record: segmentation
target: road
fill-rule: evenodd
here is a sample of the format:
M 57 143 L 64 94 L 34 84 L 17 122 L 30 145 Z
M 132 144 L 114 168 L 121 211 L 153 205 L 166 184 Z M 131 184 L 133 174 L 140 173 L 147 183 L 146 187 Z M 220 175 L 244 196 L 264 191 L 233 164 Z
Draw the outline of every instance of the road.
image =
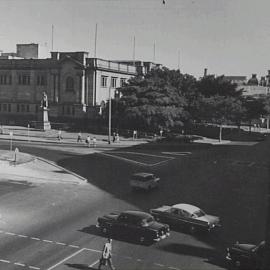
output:
M 21 151 L 44 157 L 88 179 L 88 183 L 82 185 L 51 183 L 21 185 L 14 183 L 2 183 L 0 197 L 1 213 L 6 218 L 1 220 L 0 229 L 0 269 L 57 269 L 96 269 L 102 246 L 106 240 L 97 230 L 94 225 L 98 216 L 117 210 L 136 209 L 147 211 L 151 208 L 166 204 L 185 202 L 199 206 L 207 212 L 221 216 L 223 227 L 219 232 L 203 235 L 191 235 L 181 231 L 172 231 L 169 238 L 150 246 L 139 245 L 131 241 L 121 241 L 117 239 L 113 241 L 114 264 L 119 269 L 226 269 L 224 258 L 225 247 L 236 241 L 259 242 L 264 236 L 267 203 L 266 196 L 268 185 L 267 157 L 269 156 L 269 139 L 254 146 L 236 145 L 227 146 L 189 145 L 145 145 L 111 152 L 88 154 L 85 147 L 55 146 L 49 144 L 13 142 Z M 161 185 L 159 189 L 149 193 L 132 193 L 127 182 L 130 174 L 140 171 L 154 172 L 161 177 Z M 0 141 L 0 149 L 8 149 L 8 142 Z

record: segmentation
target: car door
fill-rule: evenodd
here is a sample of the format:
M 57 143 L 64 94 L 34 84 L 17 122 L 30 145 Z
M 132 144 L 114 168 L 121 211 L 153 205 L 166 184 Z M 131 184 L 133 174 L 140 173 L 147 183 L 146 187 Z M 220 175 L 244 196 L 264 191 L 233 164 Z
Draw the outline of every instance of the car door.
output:
M 115 224 L 113 230 L 114 228 L 114 233 L 117 235 L 121 236 L 125 236 L 128 232 L 128 224 L 129 222 L 128 215 L 124 214 L 126 213 L 121 213 L 123 214 L 120 214 L 118 218 L 116 223 Z

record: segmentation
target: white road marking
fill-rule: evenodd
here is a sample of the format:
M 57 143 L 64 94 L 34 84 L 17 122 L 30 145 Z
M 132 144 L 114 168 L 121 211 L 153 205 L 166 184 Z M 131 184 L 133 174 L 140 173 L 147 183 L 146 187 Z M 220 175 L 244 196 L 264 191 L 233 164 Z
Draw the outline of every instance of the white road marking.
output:
M 78 251 L 72 254 L 59 262 L 47 269 L 47 270 L 51 270 L 56 268 L 56 267 L 60 265 L 64 262 L 75 256 L 85 250 L 85 248 L 83 248 Z
M 94 249 L 87 248 L 83 248 L 86 250 L 95 252 L 100 253 L 102 253 L 102 251 Z
M 66 246 L 64 245 L 68 245 L 67 244 L 60 242 L 55 242 L 56 244 Z
M 40 268 L 32 266 L 29 266 L 30 270 L 31 269 L 39 270 Z
M 16 236 L 23 238 L 27 238 L 29 236 L 19 234 Z
M 183 156 L 192 154 L 192 152 L 162 152 L 162 154 L 175 155 L 179 155 Z
M 179 268 L 171 267 L 167 267 L 170 269 L 177 270 L 181 270 Z
M 97 264 L 99 261 L 99 259 L 97 260 L 90 265 L 87 266 L 90 267 L 90 268 Z
M 9 232 L 5 232 L 5 234 L 10 235 L 14 235 L 12 236 L 16 235 L 16 234 Z
M 41 241 L 40 240 L 42 239 L 34 237 L 29 237 L 33 240 Z
M 54 242 L 50 240 L 42 240 L 43 242 L 52 243 Z
M 16 265 L 24 267 L 27 265 L 17 262 L 15 262 L 14 265 Z
M 7 260 L 0 260 L 0 262 L 9 263 L 11 262 Z
M 76 248 L 81 248 L 79 246 L 73 245 L 68 245 L 69 247 Z
M 99 153 L 99 154 L 111 157 L 122 160 L 132 163 L 133 163 L 145 166 L 149 166 L 149 167 L 158 165 L 169 161 L 175 159 L 174 157 L 170 157 L 155 155 L 145 154 L 141 153 L 125 152 L 112 152 L 115 153 L 129 153 L 141 155 L 156 157 L 160 157 L 164 159 L 166 160 L 164 160 L 156 163 L 152 163 L 152 164 L 136 161 L 135 160 L 123 157 L 122 157 L 115 155 L 102 152 L 103 153 Z

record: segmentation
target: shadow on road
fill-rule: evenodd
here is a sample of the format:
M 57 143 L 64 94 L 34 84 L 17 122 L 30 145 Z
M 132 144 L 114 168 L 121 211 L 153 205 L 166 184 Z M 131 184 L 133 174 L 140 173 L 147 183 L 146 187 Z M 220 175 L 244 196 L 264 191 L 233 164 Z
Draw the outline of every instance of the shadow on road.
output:
M 221 251 L 217 251 L 216 249 L 204 247 L 195 246 L 183 244 L 173 243 L 169 243 L 171 244 L 164 245 L 157 247 L 157 248 L 167 252 L 196 257 L 206 258 L 205 259 L 204 261 L 210 264 L 215 265 L 221 267 L 226 267 L 225 256 L 225 251 L 224 253 Z
M 96 268 L 90 267 L 88 265 L 82 264 L 64 264 L 67 266 L 71 268 L 85 270 L 96 270 Z
M 116 233 L 111 234 L 109 233 L 105 234 L 100 231 L 95 225 L 91 225 L 89 226 L 84 228 L 78 231 L 83 232 L 89 234 L 106 238 L 110 238 L 114 240 L 140 245 L 149 246 L 153 244 L 153 242 L 147 242 L 141 243 L 136 239 L 132 239 L 130 235 L 121 235 L 121 236 L 114 234 Z

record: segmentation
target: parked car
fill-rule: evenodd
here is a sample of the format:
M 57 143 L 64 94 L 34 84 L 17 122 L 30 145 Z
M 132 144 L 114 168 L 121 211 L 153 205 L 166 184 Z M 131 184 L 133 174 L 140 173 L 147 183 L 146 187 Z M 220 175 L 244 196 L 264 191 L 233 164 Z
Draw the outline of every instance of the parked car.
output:
M 170 232 L 169 226 L 155 221 L 152 215 L 148 213 L 143 212 L 139 211 L 126 211 L 119 213 L 112 213 L 98 218 L 96 227 L 100 228 L 102 233 L 112 235 L 118 237 L 131 237 L 138 241 L 142 243 L 154 242 L 155 241 L 157 242 L 169 236 Z
M 137 173 L 133 174 L 130 180 L 130 186 L 134 189 L 150 190 L 157 187 L 159 183 L 160 179 L 153 174 L 152 173 L 148 173 L 140 172 L 142 173 Z
M 155 209 L 151 209 L 150 212 L 155 218 L 158 221 L 160 221 L 170 225 L 176 228 L 181 227 L 187 228 L 191 233 L 200 230 L 205 230 L 210 231 L 216 227 L 220 227 L 220 218 L 216 216 L 206 214 L 206 213 L 199 208 L 195 206 L 189 204 L 185 204 L 176 204 L 172 206 L 163 206 Z
M 236 242 L 233 246 L 227 248 L 226 260 L 233 266 L 238 269 L 244 269 L 257 270 L 261 269 L 265 248 L 265 241 L 263 241 L 257 245 L 249 244 L 245 244 Z

